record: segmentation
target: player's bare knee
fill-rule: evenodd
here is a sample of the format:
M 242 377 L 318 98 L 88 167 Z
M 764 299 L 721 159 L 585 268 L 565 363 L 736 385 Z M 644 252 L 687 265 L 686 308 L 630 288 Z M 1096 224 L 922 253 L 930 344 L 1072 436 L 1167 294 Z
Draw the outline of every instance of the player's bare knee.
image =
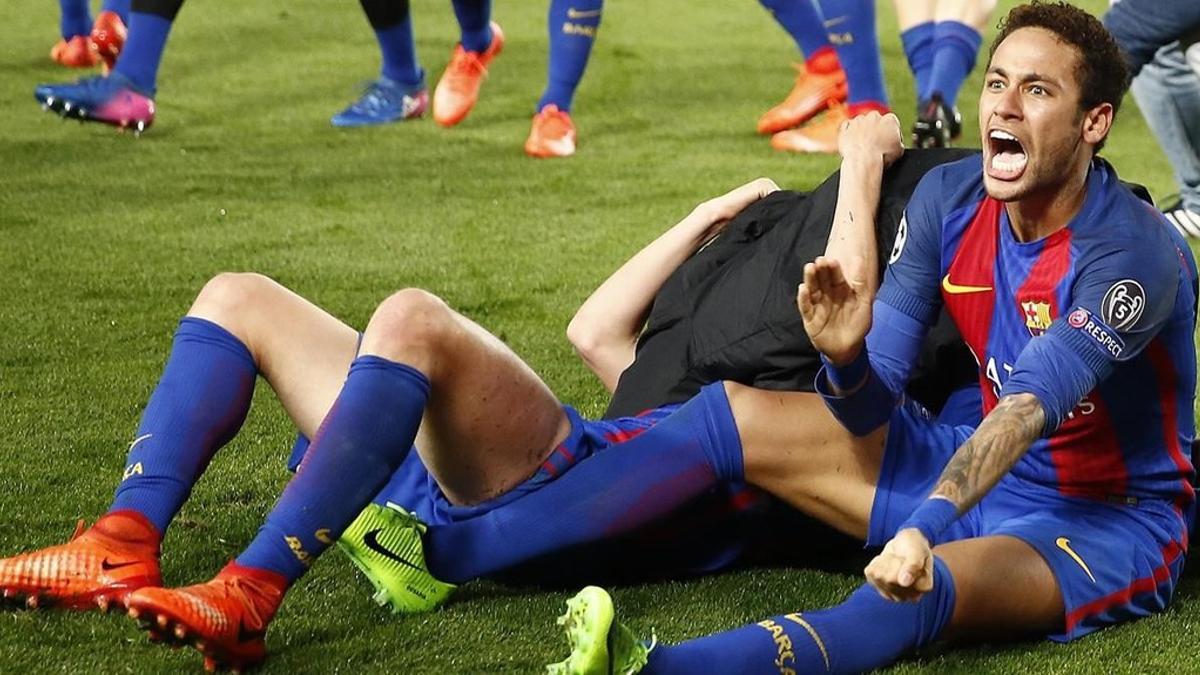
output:
M 262 314 L 264 307 L 281 287 L 276 282 L 261 274 L 227 272 L 218 274 L 206 283 L 189 309 L 188 315 L 203 318 L 222 326 L 244 341 L 248 341 L 252 336 L 248 335 L 254 323 L 250 318 Z
M 376 309 L 365 331 L 361 352 L 375 354 L 418 366 L 428 357 L 446 345 L 445 339 L 452 326 L 453 316 L 446 303 L 435 295 L 420 289 L 411 288 L 399 291 L 385 299 Z

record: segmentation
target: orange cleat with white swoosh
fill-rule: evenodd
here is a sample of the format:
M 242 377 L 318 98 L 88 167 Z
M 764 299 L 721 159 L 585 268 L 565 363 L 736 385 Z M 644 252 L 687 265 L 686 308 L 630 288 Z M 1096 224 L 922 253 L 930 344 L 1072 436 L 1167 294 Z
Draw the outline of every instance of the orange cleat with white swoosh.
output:
M 505 38 L 500 26 L 493 21 L 490 25 L 493 39 L 487 49 L 482 52 L 466 51 L 460 43 L 455 46 L 451 59 L 435 89 L 432 102 L 434 122 L 444 127 L 454 126 L 465 119 L 476 103 L 482 83 L 487 75 L 487 68 L 491 62 L 503 49 Z
M 82 610 L 97 608 L 104 610 L 123 606 L 129 594 L 138 589 L 162 584 L 159 566 L 159 532 L 139 512 L 123 510 L 105 515 L 86 531 L 81 520 L 70 543 L 50 547 L 0 560 L 0 596 L 6 605 L 30 608 L 53 607 Z
M 539 158 L 569 157 L 574 154 L 576 149 L 576 131 L 569 113 L 561 110 L 555 104 L 549 104 L 534 116 L 530 133 L 523 148 L 528 156 Z

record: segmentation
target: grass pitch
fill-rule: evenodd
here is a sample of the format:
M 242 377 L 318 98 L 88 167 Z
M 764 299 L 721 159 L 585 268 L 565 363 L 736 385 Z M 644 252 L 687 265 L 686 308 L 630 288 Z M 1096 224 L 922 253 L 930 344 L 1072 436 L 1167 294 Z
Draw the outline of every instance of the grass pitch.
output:
M 387 292 L 409 285 L 429 288 L 505 339 L 543 375 L 560 397 L 595 415 L 603 409 L 604 392 L 572 355 L 562 332 L 577 304 L 619 263 L 700 201 L 762 174 L 794 189 L 813 186 L 835 167 L 835 159 L 778 155 L 753 131 L 756 117 L 790 87 L 793 44 L 756 3 L 610 0 L 590 70 L 575 105 L 581 151 L 571 161 L 529 161 L 520 150 L 545 73 L 546 2 L 497 2 L 496 14 L 510 40 L 469 120 L 444 131 L 428 120 L 357 131 L 334 131 L 327 122 L 376 71 L 378 59 L 369 28 L 354 2 L 188 3 L 179 18 L 161 70 L 158 124 L 140 140 L 98 125 L 79 126 L 39 112 L 30 94 L 35 84 L 73 78 L 45 57 L 58 32 L 54 3 L 17 0 L 6 14 L 5 46 L 0 55 L 0 270 L 0 554 L 64 541 L 76 518 L 96 518 L 110 500 L 135 423 L 167 354 L 174 325 L 204 281 L 221 270 L 254 270 L 269 274 L 359 327 Z M 409 618 L 392 618 L 370 603 L 368 584 L 335 552 L 297 586 L 273 626 L 265 672 L 533 672 L 564 653 L 553 620 L 569 592 L 471 583 L 441 612 Z M 244 432 L 218 456 L 166 538 L 163 574 L 170 585 L 205 581 L 250 539 L 287 478 L 283 464 L 294 430 L 266 387 L 261 387 Z M 855 576 L 793 569 L 757 569 L 686 582 L 646 584 L 615 590 L 622 614 L 635 627 L 672 642 L 791 610 L 830 605 L 859 583 Z M 1200 582 L 1188 574 L 1169 613 L 1063 646 L 1039 642 L 933 653 L 895 667 L 979 672 L 1169 671 L 1194 663 Z M 199 656 L 150 645 L 127 618 L 89 614 L 0 612 L 0 672 L 166 672 L 199 667 Z M 1168 168 L 1131 101 L 1105 153 L 1127 178 L 1148 184 L 1159 198 L 1174 189 Z M 413 3 L 418 47 L 433 84 L 457 36 L 448 2 Z M 915 106 L 890 4 L 880 8 L 880 31 L 892 100 L 907 129 Z M 963 110 L 969 138 L 974 134 L 978 71 L 966 86 Z

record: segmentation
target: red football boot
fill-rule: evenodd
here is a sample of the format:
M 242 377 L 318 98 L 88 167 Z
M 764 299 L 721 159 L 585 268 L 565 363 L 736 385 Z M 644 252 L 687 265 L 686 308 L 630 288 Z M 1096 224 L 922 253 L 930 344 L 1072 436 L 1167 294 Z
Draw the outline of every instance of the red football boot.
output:
M 227 669 L 242 671 L 255 667 L 266 658 L 265 632 L 283 599 L 288 583 L 284 577 L 271 571 L 247 567 L 231 562 L 207 583 L 177 589 L 144 588 L 131 594 L 128 599 L 128 614 L 149 631 L 151 639 L 175 645 L 189 644 L 204 655 L 206 670 Z
M 107 74 L 113 67 L 125 43 L 127 35 L 127 29 L 119 15 L 111 11 L 103 11 L 96 17 L 90 38 L 103 67 L 103 72 Z
M 106 515 L 85 531 L 80 520 L 76 532 L 69 543 L 50 547 L 0 560 L 0 595 L 7 604 L 34 608 L 51 606 L 84 610 L 98 607 L 103 610 L 116 606 L 123 606 L 129 594 L 139 588 L 162 585 L 159 564 L 159 532 L 139 512 L 121 510 Z
M 59 40 L 52 48 L 50 56 L 53 61 L 70 68 L 91 68 L 99 62 L 99 57 L 95 52 L 89 38 L 82 35 L 77 35 L 68 40 Z

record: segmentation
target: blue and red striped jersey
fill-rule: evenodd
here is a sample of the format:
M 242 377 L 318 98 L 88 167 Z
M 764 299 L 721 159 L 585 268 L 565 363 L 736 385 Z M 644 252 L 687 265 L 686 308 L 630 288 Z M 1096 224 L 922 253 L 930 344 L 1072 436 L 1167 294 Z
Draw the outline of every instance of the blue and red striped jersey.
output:
M 980 157 L 976 156 L 933 169 L 923 180 L 910 202 L 876 302 L 877 321 L 867 340 L 873 370 L 893 394 L 902 391 L 918 341 L 944 304 L 977 360 L 985 415 L 1007 394 L 1034 393 L 1047 413 L 1046 431 L 1012 470 L 1015 476 L 1077 496 L 1111 499 L 1161 498 L 1188 504 L 1194 500 L 1191 448 L 1194 437 L 1196 268 L 1187 245 L 1159 213 L 1120 182 L 1111 166 L 1097 158 L 1090 167 L 1085 204 L 1068 226 L 1036 242 L 1017 241 L 1003 204 L 985 195 Z

